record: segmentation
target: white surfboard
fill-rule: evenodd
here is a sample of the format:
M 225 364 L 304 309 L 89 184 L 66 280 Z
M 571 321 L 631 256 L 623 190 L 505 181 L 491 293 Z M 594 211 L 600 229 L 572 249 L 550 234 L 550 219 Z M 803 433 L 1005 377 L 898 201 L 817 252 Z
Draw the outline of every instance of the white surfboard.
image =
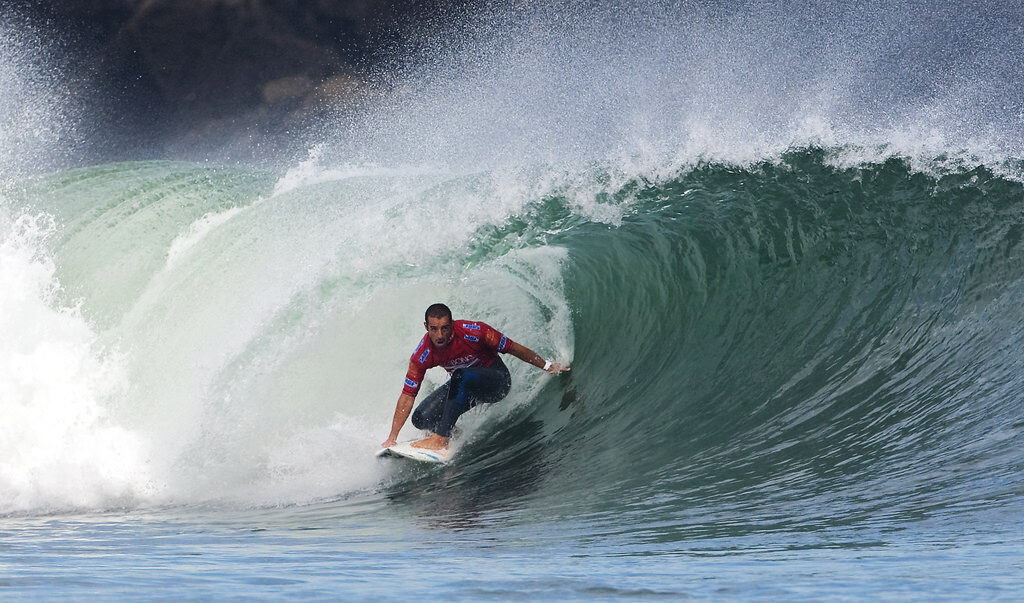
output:
M 443 450 L 431 450 L 412 446 L 412 441 L 409 441 L 396 444 L 388 448 L 381 449 L 376 453 L 376 457 L 383 457 L 404 458 L 423 462 L 434 463 L 445 463 L 449 462 L 454 454 L 454 450 L 451 447 Z

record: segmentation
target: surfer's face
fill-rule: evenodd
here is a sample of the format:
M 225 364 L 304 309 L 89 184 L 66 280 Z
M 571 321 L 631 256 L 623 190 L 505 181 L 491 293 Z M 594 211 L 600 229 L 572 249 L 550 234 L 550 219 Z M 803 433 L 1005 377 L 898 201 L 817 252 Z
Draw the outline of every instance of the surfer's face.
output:
M 454 330 L 453 324 L 450 318 L 446 316 L 439 318 L 429 317 L 425 325 L 431 341 L 435 347 L 442 348 L 446 346 L 451 342 Z

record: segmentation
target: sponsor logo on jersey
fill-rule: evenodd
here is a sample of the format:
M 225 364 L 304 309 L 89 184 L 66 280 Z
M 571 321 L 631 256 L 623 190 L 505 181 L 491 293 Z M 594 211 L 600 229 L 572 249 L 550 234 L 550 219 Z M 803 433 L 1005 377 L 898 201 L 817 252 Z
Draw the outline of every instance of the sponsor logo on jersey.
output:
M 480 325 L 471 323 L 467 323 L 462 326 L 466 329 L 473 330 L 479 330 L 481 329 Z
M 419 357 L 418 360 L 421 364 L 425 362 L 430 353 L 429 347 L 428 349 L 424 349 L 422 353 Z
M 473 355 L 467 355 L 461 357 L 455 358 L 448 362 L 444 367 L 449 372 L 462 368 L 468 368 L 473 366 L 479 362 L 479 358 Z
M 419 382 L 406 378 L 405 381 L 405 385 L 410 388 L 415 389 L 419 387 Z
M 472 342 L 479 342 L 479 338 L 477 337 L 466 334 L 465 336 L 464 334 L 464 339 L 465 339 Z
M 502 335 L 497 349 L 500 351 L 504 351 L 506 347 L 507 343 L 507 337 L 504 335 Z

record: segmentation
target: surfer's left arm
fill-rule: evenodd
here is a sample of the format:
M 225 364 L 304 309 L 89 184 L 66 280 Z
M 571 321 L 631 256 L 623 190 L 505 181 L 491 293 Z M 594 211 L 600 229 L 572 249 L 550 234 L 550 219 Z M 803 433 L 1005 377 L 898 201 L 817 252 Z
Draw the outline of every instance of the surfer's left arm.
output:
M 528 348 L 517 343 L 512 343 L 507 352 L 527 363 L 542 369 L 551 374 L 558 374 L 570 370 L 570 366 L 550 362 Z

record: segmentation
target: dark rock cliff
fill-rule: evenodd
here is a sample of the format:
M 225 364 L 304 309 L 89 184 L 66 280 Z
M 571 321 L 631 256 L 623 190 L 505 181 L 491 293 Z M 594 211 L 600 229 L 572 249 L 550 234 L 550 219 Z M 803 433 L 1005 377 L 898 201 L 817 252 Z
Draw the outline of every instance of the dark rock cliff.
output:
M 242 148 L 289 127 L 307 116 L 311 108 L 361 97 L 365 76 L 402 49 L 409 37 L 431 22 L 442 21 L 461 7 L 451 0 L 404 1 L 398 0 L 54 0 L 21 6 L 21 14 L 50 35 L 62 37 L 80 65 L 105 93 L 117 129 L 139 139 L 160 140 L 159 146 L 173 152 L 214 142 L 235 154 L 246 154 Z

